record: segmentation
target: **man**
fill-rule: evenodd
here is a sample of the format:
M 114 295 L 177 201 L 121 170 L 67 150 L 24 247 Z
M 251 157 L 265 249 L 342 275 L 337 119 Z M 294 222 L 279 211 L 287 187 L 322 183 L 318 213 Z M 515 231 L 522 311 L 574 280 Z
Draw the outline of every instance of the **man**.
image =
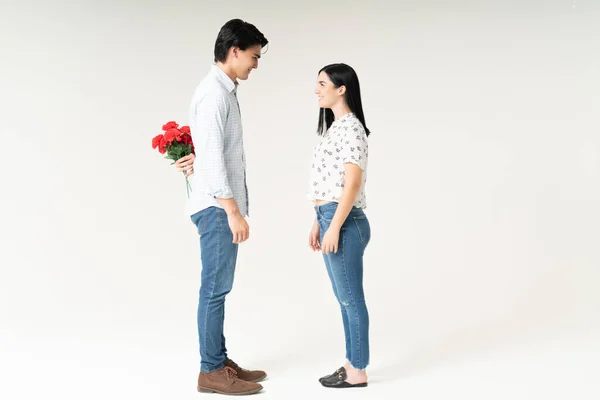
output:
M 239 244 L 247 240 L 249 236 L 249 228 L 245 218 L 248 214 L 248 203 L 241 119 L 237 95 L 238 80 L 247 80 L 252 70 L 257 68 L 262 49 L 269 43 L 262 33 L 253 25 L 236 18 L 226 23 L 219 32 L 214 48 L 215 64 L 196 89 L 190 107 L 190 126 L 196 154 L 177 160 L 176 167 L 191 177 L 193 190 L 188 203 L 188 212 L 200 235 L 201 260 L 202 268 L 197 321 L 198 325 L 201 366 L 198 382 L 198 391 L 226 394 L 255 394 L 263 388 L 258 382 L 266 377 L 266 372 L 245 370 L 228 358 L 223 331 L 225 298 L 232 288 Z

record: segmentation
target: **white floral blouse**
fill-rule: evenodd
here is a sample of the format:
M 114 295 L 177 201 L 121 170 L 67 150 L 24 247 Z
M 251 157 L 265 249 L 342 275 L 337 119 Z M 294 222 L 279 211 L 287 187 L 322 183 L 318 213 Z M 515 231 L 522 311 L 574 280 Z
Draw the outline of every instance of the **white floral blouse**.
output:
M 310 182 L 307 196 L 310 201 L 318 200 L 339 201 L 343 189 L 345 176 L 344 163 L 352 163 L 358 165 L 363 170 L 361 187 L 354 202 L 354 206 L 360 208 L 366 208 L 366 202 L 365 187 L 367 175 L 368 149 L 367 135 L 361 122 L 352 112 L 334 121 L 314 150 L 310 178 Z

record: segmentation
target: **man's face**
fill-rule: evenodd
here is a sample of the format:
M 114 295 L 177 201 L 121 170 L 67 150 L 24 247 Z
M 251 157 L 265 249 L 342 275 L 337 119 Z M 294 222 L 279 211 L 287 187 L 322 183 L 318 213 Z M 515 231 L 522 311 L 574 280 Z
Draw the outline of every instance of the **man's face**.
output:
M 243 50 L 234 47 L 233 51 L 232 66 L 235 72 L 237 77 L 241 80 L 247 80 L 252 70 L 258 68 L 258 60 L 260 59 L 262 47 L 260 45 L 256 45 Z

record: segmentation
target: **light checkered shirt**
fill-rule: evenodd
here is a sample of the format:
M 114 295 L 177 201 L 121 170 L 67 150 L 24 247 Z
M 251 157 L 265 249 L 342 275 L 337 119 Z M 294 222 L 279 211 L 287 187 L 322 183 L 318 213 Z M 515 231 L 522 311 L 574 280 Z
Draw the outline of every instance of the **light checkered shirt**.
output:
M 243 216 L 248 216 L 248 195 L 246 183 L 245 160 L 243 145 L 243 133 L 239 106 L 236 95 L 237 85 L 218 66 L 213 65 L 209 73 L 197 87 L 193 96 L 190 107 L 190 128 L 195 150 L 194 173 L 191 177 L 192 190 L 187 205 L 187 214 L 192 215 L 211 206 L 222 208 L 216 198 L 233 198 Z

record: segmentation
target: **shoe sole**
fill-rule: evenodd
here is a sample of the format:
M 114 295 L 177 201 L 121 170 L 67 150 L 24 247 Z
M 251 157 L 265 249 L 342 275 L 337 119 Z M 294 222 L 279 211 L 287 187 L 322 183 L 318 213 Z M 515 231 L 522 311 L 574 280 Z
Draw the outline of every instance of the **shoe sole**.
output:
M 220 391 L 215 389 L 200 387 L 199 385 L 197 388 L 198 392 L 203 393 L 214 393 L 226 395 L 251 395 L 259 392 L 264 388 L 260 388 L 245 392 L 235 393 L 229 393 Z
M 361 384 L 356 384 L 348 386 L 327 386 L 323 384 L 322 385 L 323 387 L 330 388 L 338 389 L 355 388 L 363 388 L 368 387 L 368 383 L 363 383 Z

